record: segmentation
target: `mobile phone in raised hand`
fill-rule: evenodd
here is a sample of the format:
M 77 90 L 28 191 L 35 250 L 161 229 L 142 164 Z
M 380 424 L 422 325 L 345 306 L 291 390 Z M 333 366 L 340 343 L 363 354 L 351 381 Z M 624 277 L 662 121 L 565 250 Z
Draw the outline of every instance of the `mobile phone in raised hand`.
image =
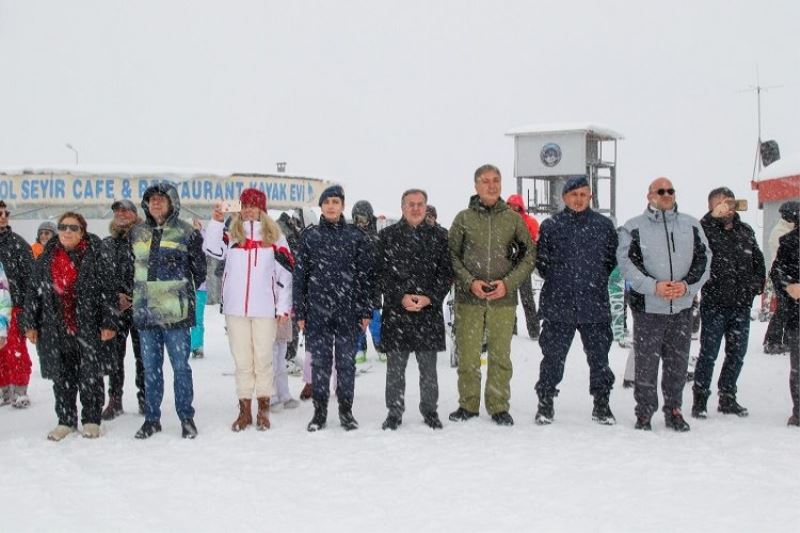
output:
M 242 207 L 240 200 L 223 200 L 220 205 L 220 211 L 224 213 L 236 213 L 241 212 Z

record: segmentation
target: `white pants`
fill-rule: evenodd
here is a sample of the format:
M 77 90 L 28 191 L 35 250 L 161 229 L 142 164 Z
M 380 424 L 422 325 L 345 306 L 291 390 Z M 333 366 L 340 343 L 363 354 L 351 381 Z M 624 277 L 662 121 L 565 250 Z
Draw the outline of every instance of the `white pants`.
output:
M 273 360 L 274 382 L 275 393 L 271 402 L 272 404 L 283 402 L 290 399 L 291 395 L 289 391 L 288 380 L 288 375 L 286 367 L 286 360 L 287 342 L 283 341 L 275 341 L 273 349 Z
M 270 397 L 273 393 L 273 345 L 277 327 L 275 318 L 253 318 L 225 315 L 230 348 L 236 367 L 235 377 L 238 399 L 252 399 L 254 389 L 256 397 Z

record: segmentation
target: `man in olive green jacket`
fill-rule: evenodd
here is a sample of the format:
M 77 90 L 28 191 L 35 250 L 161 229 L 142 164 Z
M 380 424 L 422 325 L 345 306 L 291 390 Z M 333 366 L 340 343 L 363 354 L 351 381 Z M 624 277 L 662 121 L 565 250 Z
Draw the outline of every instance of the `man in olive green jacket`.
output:
M 536 251 L 524 221 L 501 200 L 501 174 L 494 165 L 483 165 L 476 170 L 474 176 L 476 195 L 470 199 L 469 208 L 459 212 L 452 224 L 449 234 L 449 248 L 455 274 L 456 298 L 455 314 L 456 326 L 456 341 L 459 355 L 458 374 L 459 408 L 448 417 L 452 421 L 464 421 L 479 415 L 481 383 L 480 355 L 485 331 L 488 348 L 488 369 L 485 396 L 486 409 L 498 425 L 513 425 L 513 419 L 509 413 L 511 371 L 510 348 L 517 304 L 517 290 L 520 284 L 532 274 Z

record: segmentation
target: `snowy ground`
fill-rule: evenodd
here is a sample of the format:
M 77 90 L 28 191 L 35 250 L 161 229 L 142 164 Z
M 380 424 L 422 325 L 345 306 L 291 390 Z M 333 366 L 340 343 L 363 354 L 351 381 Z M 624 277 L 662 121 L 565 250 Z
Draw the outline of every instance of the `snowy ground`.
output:
M 312 435 L 304 430 L 313 409 L 310 404 L 272 415 L 271 431 L 234 434 L 229 428 L 236 411 L 231 359 L 216 306 L 207 307 L 206 359 L 194 362 L 196 421 L 201 435 L 194 441 L 181 440 L 169 385 L 164 403 L 163 432 L 144 442 L 132 439 L 143 418 L 136 414 L 133 381 L 126 383 L 125 407 L 130 413 L 103 425 L 103 437 L 93 441 L 74 436 L 58 444 L 47 441 L 44 434 L 56 424 L 50 382 L 42 381 L 35 367 L 30 389 L 33 405 L 26 411 L 0 409 L 0 530 L 5 531 L 381 531 L 798 531 L 800 527 L 800 431 L 784 426 L 790 412 L 787 357 L 762 355 L 760 345 L 765 325 L 754 321 L 749 353 L 740 382 L 740 400 L 752 413 L 746 420 L 712 412 L 706 422 L 689 419 L 692 429 L 687 435 L 666 431 L 661 416 L 655 417 L 653 433 L 634 432 L 633 392 L 620 388 L 627 350 L 614 346 L 610 362 L 619 382 L 610 403 L 619 423 L 611 428 L 592 423 L 587 369 L 578 339 L 571 351 L 552 427 L 533 425 L 536 398 L 533 389 L 541 356 L 537 343 L 515 336 L 512 412 L 517 424 L 512 428 L 496 427 L 484 412 L 479 419 L 460 424 L 447 422 L 447 414 L 457 406 L 456 375 L 444 353 L 440 357 L 440 411 L 446 427 L 435 433 L 422 424 L 416 405 L 419 399 L 415 364 L 409 363 L 406 417 L 398 432 L 382 432 L 385 367 L 371 353 L 371 370 L 357 378 L 355 412 L 362 429 L 347 434 L 338 426 L 334 406 L 329 429 Z M 290 388 L 296 394 L 302 386 L 299 378 L 291 377 Z M 683 395 L 687 412 L 691 402 L 689 386 Z

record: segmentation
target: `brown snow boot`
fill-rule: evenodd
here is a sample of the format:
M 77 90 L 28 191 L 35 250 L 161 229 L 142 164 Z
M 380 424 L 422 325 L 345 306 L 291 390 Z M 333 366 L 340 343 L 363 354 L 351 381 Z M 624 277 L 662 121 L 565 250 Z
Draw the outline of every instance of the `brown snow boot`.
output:
M 258 410 L 256 418 L 256 426 L 259 431 L 262 431 L 270 428 L 269 412 L 270 398 L 268 397 L 257 397 L 258 406 Z
M 108 404 L 102 412 L 101 417 L 102 420 L 112 420 L 124 413 L 123 410 L 121 397 L 117 396 L 109 396 Z
M 232 425 L 232 431 L 237 432 L 242 431 L 253 423 L 251 410 L 252 404 L 252 399 L 239 399 L 239 409 L 240 409 L 238 417 Z
M 299 396 L 300 399 L 304 401 L 308 400 L 312 398 L 313 392 L 312 384 L 308 383 L 306 384 L 305 384 Z

